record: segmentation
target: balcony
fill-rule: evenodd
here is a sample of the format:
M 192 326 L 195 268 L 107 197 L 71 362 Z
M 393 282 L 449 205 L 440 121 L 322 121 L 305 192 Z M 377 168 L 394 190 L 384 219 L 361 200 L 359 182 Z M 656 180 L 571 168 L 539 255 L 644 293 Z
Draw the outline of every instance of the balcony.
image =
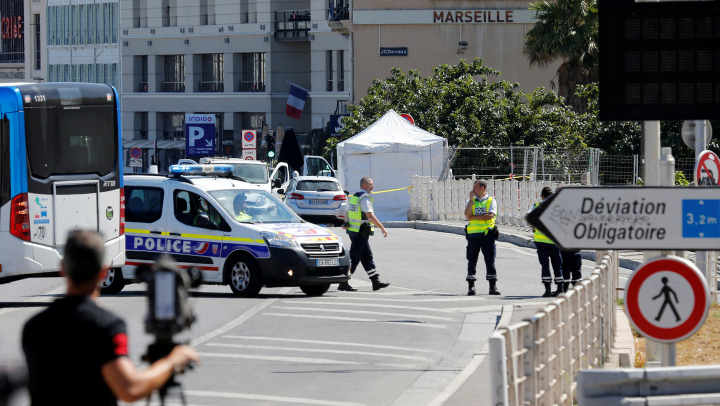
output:
M 279 11 L 275 12 L 275 37 L 277 41 L 285 42 L 294 41 L 309 41 L 309 31 L 311 28 L 311 17 L 310 10 L 294 10 L 290 11 Z
M 183 82 L 162 82 L 161 85 L 161 91 L 164 92 L 185 92 L 185 83 Z
M 350 0 L 328 0 L 328 24 L 333 32 L 349 33 L 349 29 L 346 23 L 349 23 L 350 17 Z
M 142 92 L 147 93 L 148 91 L 148 82 L 139 82 L 138 85 L 138 92 Z
M 199 86 L 198 88 L 200 92 L 224 92 L 224 82 L 220 81 L 202 81 L 204 82 L 199 82 Z
M 265 92 L 265 81 L 240 81 L 238 86 L 239 92 Z

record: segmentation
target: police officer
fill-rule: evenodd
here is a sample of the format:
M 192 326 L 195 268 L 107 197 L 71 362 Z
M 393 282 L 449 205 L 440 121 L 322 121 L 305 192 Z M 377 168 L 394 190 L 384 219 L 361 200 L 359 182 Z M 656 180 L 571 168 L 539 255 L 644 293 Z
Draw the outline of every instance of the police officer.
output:
M 360 188 L 362 189 L 350 197 L 349 204 L 348 215 L 349 223 L 342 227 L 346 228 L 351 240 L 350 256 L 351 260 L 351 275 L 361 262 L 372 282 L 372 286 L 374 291 L 387 287 L 389 283 L 381 282 L 373 260 L 373 255 L 369 243 L 369 237 L 374 234 L 374 227 L 377 226 L 387 238 L 387 232 L 382 224 L 373 213 L 373 200 L 371 196 L 374 186 L 372 179 L 368 177 L 363 177 L 360 182 Z M 350 286 L 348 282 L 339 283 L 338 290 L 345 291 L 355 291 L 356 289 Z
M 466 228 L 466 236 L 468 243 L 466 253 L 468 264 L 468 271 L 466 279 L 468 283 L 468 295 L 475 295 L 476 268 L 480 251 L 482 251 L 486 267 L 486 279 L 489 283 L 489 295 L 501 295 L 496 286 L 497 277 L 495 265 L 497 230 L 495 226 L 497 211 L 497 201 L 487 193 L 487 180 L 476 180 L 473 185 L 473 189 L 470 193 L 470 198 L 464 213 L 469 222 Z
M 582 265 L 582 258 L 579 250 L 561 250 L 562 266 L 563 277 L 564 281 L 563 288 L 564 293 L 568 291 L 570 284 L 574 286 L 582 281 L 582 275 L 581 271 Z M 562 186 L 558 186 L 557 190 Z
M 553 297 L 563 292 L 564 288 L 564 280 L 562 270 L 562 259 L 560 251 L 554 242 L 537 229 L 534 229 L 534 239 L 537 251 L 538 258 L 542 268 L 542 282 L 545 287 L 545 292 L 541 297 Z M 544 187 L 541 192 L 541 198 L 543 201 L 553 194 L 551 187 Z M 550 273 L 550 261 L 552 264 L 554 275 L 554 281 L 557 285 L 557 289 L 554 293 L 551 290 L 553 279 Z M 539 201 L 528 211 L 528 215 L 534 209 L 540 205 Z M 527 222 L 527 213 L 524 218 Z

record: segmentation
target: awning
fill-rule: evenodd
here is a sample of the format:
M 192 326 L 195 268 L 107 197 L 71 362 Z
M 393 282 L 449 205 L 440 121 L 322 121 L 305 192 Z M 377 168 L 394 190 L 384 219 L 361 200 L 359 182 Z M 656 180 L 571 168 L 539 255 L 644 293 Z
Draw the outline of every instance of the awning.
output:
M 155 147 L 155 140 L 123 140 L 122 145 L 124 149 L 136 148 L 145 149 L 151 149 Z M 157 149 L 185 149 L 185 141 L 165 140 L 157 140 Z

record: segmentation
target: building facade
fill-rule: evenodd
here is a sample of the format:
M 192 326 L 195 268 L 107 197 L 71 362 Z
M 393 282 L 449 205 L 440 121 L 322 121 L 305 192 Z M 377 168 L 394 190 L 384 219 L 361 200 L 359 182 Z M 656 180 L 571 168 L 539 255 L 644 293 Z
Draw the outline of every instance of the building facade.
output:
M 26 12 L 23 0 L 2 0 L 0 3 L 0 83 L 21 82 L 25 80 L 26 76 L 25 56 L 27 23 L 24 17 L 29 14 Z M 30 0 L 26 0 L 26 3 L 30 3 Z
M 328 0 L 122 0 L 121 25 L 123 138 L 127 140 L 158 140 L 170 148 L 158 151 L 157 162 L 162 170 L 183 155 L 185 113 L 214 114 L 216 118 L 216 137 L 219 155 L 241 156 L 240 136 L 243 129 L 275 128 L 281 124 L 285 127 L 293 127 L 297 133 L 307 133 L 313 128 L 323 127 L 340 102 L 349 100 L 349 83 L 344 82 L 349 72 L 349 37 L 331 30 L 327 23 Z M 285 115 L 290 82 L 310 91 L 300 120 Z M 147 149 L 147 159 L 152 160 L 154 151 Z
M 431 76 L 433 68 L 442 64 L 457 64 L 461 58 L 471 62 L 477 57 L 483 58 L 485 65 L 499 70 L 501 74 L 497 79 L 518 82 L 521 90 L 531 92 L 538 87 L 550 87 L 550 82 L 556 74 L 559 62 L 545 68 L 530 67 L 527 58 L 523 53 L 524 37 L 536 20 L 534 11 L 527 10 L 531 1 L 525 0 L 501 0 L 482 2 L 475 0 L 328 0 L 330 4 L 329 23 L 334 31 L 352 36 L 354 98 L 355 103 L 364 97 L 373 80 L 388 78 L 393 67 L 407 71 L 411 69 L 418 70 L 422 76 Z
M 79 82 L 102 83 L 119 86 L 120 74 L 120 49 L 118 44 L 119 32 L 119 2 L 107 0 L 47 0 L 46 18 L 39 21 L 47 21 L 47 59 L 45 80 L 51 82 Z

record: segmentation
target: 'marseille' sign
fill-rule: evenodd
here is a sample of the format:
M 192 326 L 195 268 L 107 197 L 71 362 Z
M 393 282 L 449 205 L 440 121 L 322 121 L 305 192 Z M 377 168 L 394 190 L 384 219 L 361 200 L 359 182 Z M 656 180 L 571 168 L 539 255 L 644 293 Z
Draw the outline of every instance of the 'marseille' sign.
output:
M 365 25 L 432 24 L 510 24 L 516 23 L 525 24 L 534 24 L 537 20 L 535 11 L 526 9 L 489 9 L 455 10 L 354 10 L 353 15 L 353 24 Z

